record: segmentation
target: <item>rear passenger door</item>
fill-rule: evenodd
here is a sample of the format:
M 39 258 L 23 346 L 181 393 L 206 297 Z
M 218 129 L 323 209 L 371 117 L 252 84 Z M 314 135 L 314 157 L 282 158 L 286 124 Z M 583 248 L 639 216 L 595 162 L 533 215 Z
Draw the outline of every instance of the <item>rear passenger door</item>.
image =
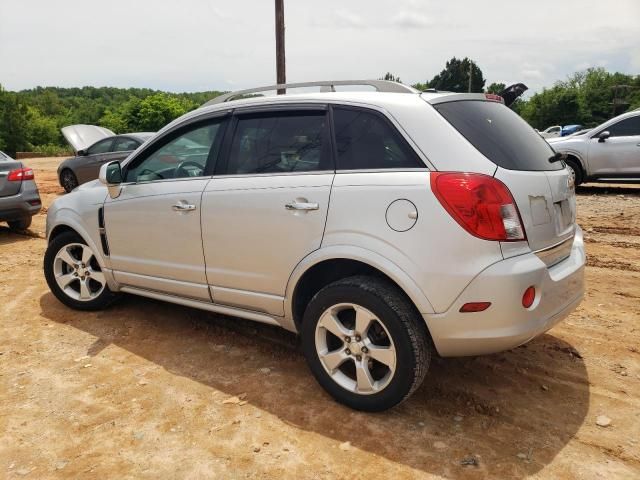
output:
M 283 300 L 288 279 L 297 264 L 307 255 L 321 246 L 334 170 L 329 135 L 328 111 L 326 106 L 305 107 L 255 111 L 236 111 L 225 147 L 225 160 L 205 189 L 202 201 L 202 234 L 207 276 L 214 302 L 277 315 L 284 315 Z

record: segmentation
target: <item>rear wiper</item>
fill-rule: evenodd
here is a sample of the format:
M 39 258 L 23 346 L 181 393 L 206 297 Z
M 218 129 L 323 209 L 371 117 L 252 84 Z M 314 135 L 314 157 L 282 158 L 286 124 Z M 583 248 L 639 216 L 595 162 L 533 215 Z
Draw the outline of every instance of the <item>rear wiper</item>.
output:
M 557 152 L 547 160 L 551 163 L 554 163 L 559 161 L 564 160 L 565 156 L 564 154 L 560 152 Z

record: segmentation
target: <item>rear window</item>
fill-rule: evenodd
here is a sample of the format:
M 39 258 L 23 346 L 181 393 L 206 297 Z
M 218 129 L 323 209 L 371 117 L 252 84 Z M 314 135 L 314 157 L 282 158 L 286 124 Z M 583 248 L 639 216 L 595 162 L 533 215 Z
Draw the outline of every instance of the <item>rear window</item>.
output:
M 480 152 L 497 165 L 505 169 L 525 171 L 540 171 L 559 170 L 565 167 L 561 162 L 550 163 L 549 159 L 554 153 L 549 144 L 532 129 L 519 115 L 500 103 L 485 101 L 454 101 L 434 105 L 435 109 L 465 137 Z

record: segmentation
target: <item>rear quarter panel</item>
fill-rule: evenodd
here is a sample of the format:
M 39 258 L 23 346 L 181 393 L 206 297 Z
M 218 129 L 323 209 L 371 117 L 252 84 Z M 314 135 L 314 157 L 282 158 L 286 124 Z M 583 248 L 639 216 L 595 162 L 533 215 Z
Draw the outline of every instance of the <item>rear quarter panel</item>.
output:
M 384 259 L 404 272 L 420 289 L 436 312 L 445 311 L 475 276 L 488 266 L 503 259 L 499 243 L 481 240 L 469 234 L 452 219 L 432 193 L 430 187 L 430 173 L 426 171 L 342 173 L 336 175 L 331 195 L 331 201 L 322 248 L 349 246 L 360 248 Z M 413 227 L 403 232 L 393 230 L 387 222 L 386 212 L 390 204 L 397 199 L 407 199 L 416 205 L 418 217 Z M 406 285 L 399 285 L 407 291 Z

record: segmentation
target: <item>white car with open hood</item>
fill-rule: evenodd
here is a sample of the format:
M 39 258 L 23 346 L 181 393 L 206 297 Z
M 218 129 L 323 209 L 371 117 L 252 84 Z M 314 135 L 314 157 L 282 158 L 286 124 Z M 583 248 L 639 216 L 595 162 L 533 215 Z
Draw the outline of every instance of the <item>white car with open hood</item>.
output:
M 85 311 L 105 308 L 123 292 L 272 324 L 300 333 L 306 361 L 320 384 L 337 400 L 356 409 L 375 411 L 392 407 L 407 398 L 422 382 L 433 354 L 455 356 L 486 354 L 516 347 L 545 332 L 572 312 L 583 298 L 585 255 L 581 230 L 576 223 L 576 199 L 569 173 L 546 142 L 496 95 L 420 92 L 398 83 L 382 81 L 326 82 L 279 86 L 287 95 L 255 96 L 276 86 L 226 94 L 169 124 L 125 160 L 103 165 L 99 178 L 56 200 L 48 210 L 44 274 L 54 295 L 67 306 Z M 336 86 L 365 85 L 377 91 L 335 91 Z M 320 93 L 293 94 L 295 87 L 321 86 Z

